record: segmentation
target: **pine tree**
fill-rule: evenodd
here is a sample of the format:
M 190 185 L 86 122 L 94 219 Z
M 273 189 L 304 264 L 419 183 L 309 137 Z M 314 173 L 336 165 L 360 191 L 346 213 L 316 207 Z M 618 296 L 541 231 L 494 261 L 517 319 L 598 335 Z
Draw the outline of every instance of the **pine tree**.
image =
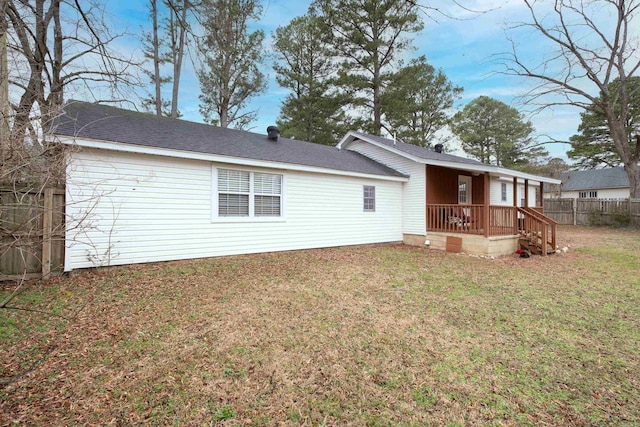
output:
M 577 166 L 583 169 L 595 168 L 604 166 L 613 167 L 623 164 L 621 157 L 614 144 L 604 111 L 598 106 L 599 102 L 597 102 L 581 113 L 581 122 L 578 129 L 578 133 L 570 138 L 571 148 L 567 153 L 569 158 L 576 161 Z M 630 77 L 626 82 L 628 97 L 628 113 L 626 119 L 627 141 L 631 152 L 640 152 L 636 136 L 640 134 L 640 77 Z M 609 86 L 609 93 L 617 93 L 620 80 L 616 79 Z M 620 100 L 618 97 L 615 107 L 616 114 L 620 109 Z
M 393 73 L 393 68 L 398 65 L 400 55 L 412 46 L 412 42 L 405 35 L 418 32 L 424 27 L 418 16 L 417 3 L 412 0 L 316 0 L 314 6 L 322 13 L 326 33 L 329 41 L 340 61 L 340 76 L 339 83 L 344 93 L 350 96 L 353 107 L 363 110 L 365 123 L 364 130 L 377 135 L 381 134 L 383 127 L 382 94 Z
M 382 96 L 382 110 L 391 129 L 403 142 L 425 147 L 430 145 L 430 141 L 434 134 L 448 124 L 449 120 L 448 110 L 453 106 L 454 101 L 460 98 L 462 88 L 453 86 L 441 70 L 436 71 L 432 66 L 427 63 L 425 56 L 413 60 L 393 76 Z
M 248 28 L 249 20 L 258 20 L 263 10 L 258 0 L 206 0 L 203 5 L 205 34 L 203 43 L 200 49 L 204 56 L 204 65 L 198 72 L 202 92 L 200 110 L 206 122 L 224 127 L 232 126 L 239 129 L 246 128 L 255 118 L 255 111 L 243 111 L 250 98 L 266 90 L 265 75 L 258 69 L 264 58 L 263 48 L 264 32 L 260 30 L 250 32 Z
M 463 110 L 453 117 L 451 125 L 452 130 L 461 140 L 464 151 L 481 162 L 509 168 L 524 168 L 532 161 L 549 154 L 541 147 L 533 145 L 531 135 L 534 129 L 530 121 L 525 121 L 523 116 L 515 109 L 495 99 L 485 96 L 480 96 L 465 106 Z
M 277 74 L 276 79 L 280 85 L 291 92 L 284 100 L 277 123 L 282 135 L 321 144 L 332 145 L 348 130 L 346 126 L 347 118 L 341 107 L 346 103 L 345 97 L 335 93 L 330 84 L 335 73 L 335 65 L 323 37 L 320 18 L 312 13 L 293 19 L 288 25 L 277 29 L 274 35 L 274 49 L 277 55 L 277 61 L 273 66 Z

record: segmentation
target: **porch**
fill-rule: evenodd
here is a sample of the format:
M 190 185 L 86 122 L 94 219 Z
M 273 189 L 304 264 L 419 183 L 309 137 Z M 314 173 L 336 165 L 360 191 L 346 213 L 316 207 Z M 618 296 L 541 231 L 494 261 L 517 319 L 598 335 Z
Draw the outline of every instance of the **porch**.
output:
M 545 256 L 555 251 L 557 223 L 542 214 L 542 207 L 526 208 L 510 206 L 442 204 L 432 204 L 426 206 L 427 219 L 427 236 L 430 241 L 430 246 L 436 249 L 447 250 L 447 237 L 459 238 L 460 251 L 491 256 L 495 256 L 514 252 L 520 247 L 528 249 L 533 253 Z
M 426 225 L 427 239 L 432 248 L 447 250 L 452 250 L 491 256 L 512 253 L 521 247 L 544 256 L 554 252 L 556 248 L 556 222 L 544 215 L 543 195 L 543 182 L 534 187 L 529 185 L 529 179 L 516 176 L 506 178 L 493 176 L 489 172 L 477 173 L 441 167 L 427 166 Z M 536 206 L 530 205 L 534 197 Z M 501 194 L 492 194 L 492 190 Z M 503 204 L 494 204 L 492 200 Z

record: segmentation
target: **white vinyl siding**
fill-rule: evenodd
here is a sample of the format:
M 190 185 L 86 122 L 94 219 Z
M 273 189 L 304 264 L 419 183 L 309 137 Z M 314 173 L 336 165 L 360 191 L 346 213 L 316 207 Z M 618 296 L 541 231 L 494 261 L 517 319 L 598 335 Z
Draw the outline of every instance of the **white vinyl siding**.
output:
M 235 169 L 234 165 L 212 164 L 212 162 L 88 149 L 70 154 L 69 177 L 67 188 L 67 246 L 65 267 L 67 271 L 79 268 L 276 251 L 398 241 L 402 240 L 402 182 L 293 171 L 287 171 L 282 181 L 283 217 L 271 222 L 256 221 L 212 222 L 214 194 L 212 190 L 213 169 Z M 277 182 L 265 178 L 261 184 L 261 209 L 266 212 L 275 207 L 272 193 L 277 187 Z M 363 213 L 363 185 L 376 186 L 376 213 Z M 253 168 L 253 173 L 280 174 L 277 170 Z
M 629 198 L 630 193 L 629 188 L 620 188 L 618 189 L 598 189 L 597 192 L 598 198 L 603 199 L 620 199 Z M 579 198 L 579 191 L 563 191 L 560 197 L 565 198 Z M 545 198 L 551 197 L 553 196 L 546 192 L 549 190 L 545 184 Z M 556 192 L 552 195 L 555 197 Z
M 513 206 L 513 181 L 511 177 L 508 180 L 492 177 L 490 183 L 490 204 L 500 206 Z M 529 203 L 532 208 L 536 205 L 536 194 L 540 186 L 539 182 L 533 181 L 529 181 Z M 524 197 L 524 184 L 521 180 L 518 184 L 517 205 L 521 207 Z M 506 201 L 502 198 L 506 192 Z
M 346 149 L 360 153 L 378 162 L 388 166 L 410 177 L 408 182 L 402 184 L 402 190 L 401 213 L 402 219 L 402 232 L 406 234 L 426 235 L 426 168 L 424 164 L 418 163 L 384 149 L 363 141 L 354 141 L 349 143 Z

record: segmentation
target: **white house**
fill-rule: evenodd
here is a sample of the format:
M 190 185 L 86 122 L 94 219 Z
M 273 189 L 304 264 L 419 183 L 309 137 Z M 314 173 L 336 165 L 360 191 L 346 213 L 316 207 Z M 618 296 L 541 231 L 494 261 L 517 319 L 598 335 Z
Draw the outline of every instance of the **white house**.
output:
M 545 190 L 545 197 L 560 198 L 589 198 L 612 199 L 625 199 L 630 197 L 630 186 L 628 177 L 623 167 L 608 168 L 563 172 L 559 178 L 563 184 L 550 186 Z
M 280 137 L 276 134 L 259 134 L 143 114 L 107 106 L 74 101 L 67 104 L 54 132 L 56 139 L 69 146 L 66 193 L 67 217 L 65 272 L 80 268 L 252 253 L 398 241 L 444 249 L 447 237 L 460 236 L 463 251 L 497 255 L 514 251 L 522 234 L 517 220 L 525 216 L 544 221 L 542 214 L 525 207 L 535 205 L 535 194 L 545 183 L 558 184 L 557 180 L 534 176 L 371 135 L 349 132 L 335 148 Z

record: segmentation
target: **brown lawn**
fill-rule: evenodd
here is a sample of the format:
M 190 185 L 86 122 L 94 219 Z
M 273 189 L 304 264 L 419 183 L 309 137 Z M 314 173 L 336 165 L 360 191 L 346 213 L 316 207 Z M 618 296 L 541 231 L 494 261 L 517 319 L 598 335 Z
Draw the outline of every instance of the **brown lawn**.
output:
M 0 425 L 408 425 L 629 425 L 640 425 L 640 231 L 566 227 L 560 230 L 559 244 L 571 246 L 568 254 L 522 259 L 514 255 L 493 260 L 396 245 L 378 245 L 242 256 L 105 269 L 34 285 L 12 304 L 42 312 L 0 309 L 0 376 L 8 378 L 30 368 L 34 369 L 13 383 L 0 385 Z

